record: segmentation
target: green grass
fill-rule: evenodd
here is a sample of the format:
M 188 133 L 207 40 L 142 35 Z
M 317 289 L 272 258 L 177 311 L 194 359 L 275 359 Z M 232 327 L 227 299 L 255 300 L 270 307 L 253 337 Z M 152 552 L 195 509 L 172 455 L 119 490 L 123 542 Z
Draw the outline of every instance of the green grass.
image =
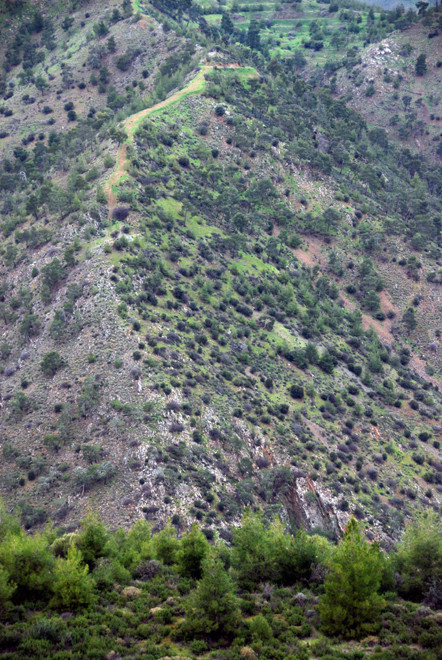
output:
M 161 207 L 164 212 L 168 213 L 175 219 L 180 215 L 182 207 L 182 203 L 176 200 L 171 197 L 166 198 L 162 199 L 157 202 L 157 206 Z
M 252 2 L 240 2 L 234 13 L 234 26 L 241 31 L 247 30 L 251 19 L 255 19 L 261 23 L 261 43 L 268 43 L 272 56 L 277 54 L 287 57 L 291 57 L 296 49 L 300 49 L 309 62 L 322 66 L 327 61 L 338 59 L 352 46 L 363 46 L 367 25 L 367 11 L 363 9 L 346 9 L 350 16 L 362 15 L 362 21 L 359 25 L 360 30 L 359 34 L 351 33 L 346 30 L 350 22 L 343 19 L 336 13 L 328 13 L 327 5 L 314 2 L 313 0 L 306 0 L 300 5 L 292 6 L 293 17 L 277 17 L 279 3 L 275 2 L 260 3 Z M 317 52 L 303 47 L 303 42 L 311 38 L 309 26 L 314 21 L 325 24 L 328 29 L 327 33 L 323 35 L 323 49 Z M 338 48 L 331 46 L 329 31 L 331 27 L 335 31 L 343 28 L 348 42 Z M 218 10 L 204 15 L 205 19 L 213 25 L 220 26 L 222 15 Z M 198 4 L 204 9 L 211 8 L 214 4 L 205 0 L 200 0 Z M 233 0 L 225 3 L 225 9 L 231 11 L 234 4 Z M 324 10 L 327 11 L 326 17 L 320 15 Z M 284 10 L 290 9 L 286 4 Z M 380 13 L 375 12 L 376 19 Z
M 264 262 L 260 259 L 254 255 L 247 253 L 242 255 L 240 260 L 232 261 L 232 265 L 235 265 L 240 272 L 249 272 L 251 273 L 256 270 L 261 273 L 268 272 L 277 272 L 277 269 L 273 266 Z
M 254 67 L 237 67 L 239 68 L 227 69 L 226 70 L 228 73 L 234 75 L 237 80 L 247 88 L 248 86 L 248 82 L 252 79 L 256 79 L 259 75 L 257 71 Z
M 167 99 L 158 103 L 164 103 L 159 107 L 155 107 L 156 103 L 149 112 L 145 112 L 148 108 L 142 111 L 146 113 L 137 120 L 130 129 L 129 134 L 129 142 L 132 142 L 134 135 L 142 122 L 148 117 L 154 117 L 163 112 L 166 108 L 168 109 L 172 106 L 177 104 L 190 95 L 201 93 L 206 85 L 206 82 L 202 69 L 188 85 L 179 92 L 176 97 L 173 95 Z M 198 80 L 198 85 L 194 88 L 190 89 L 188 88 Z
M 199 218 L 195 216 L 187 220 L 186 227 L 194 234 L 196 238 L 202 238 L 200 237 L 210 236 L 214 234 L 224 235 L 223 231 L 217 227 L 209 226 L 202 222 Z
M 272 333 L 269 333 L 269 336 L 273 336 L 273 338 L 285 340 L 290 346 L 297 346 L 302 347 L 306 342 L 299 341 L 299 338 L 293 336 L 287 328 L 279 322 L 275 321 Z

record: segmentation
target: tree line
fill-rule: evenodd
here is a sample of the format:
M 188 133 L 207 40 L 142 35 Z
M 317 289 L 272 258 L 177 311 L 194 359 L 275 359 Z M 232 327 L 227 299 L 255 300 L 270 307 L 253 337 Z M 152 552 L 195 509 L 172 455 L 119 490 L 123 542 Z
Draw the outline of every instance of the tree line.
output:
M 168 580 L 176 579 L 182 596 L 181 615 L 173 628 L 176 641 L 202 640 L 209 644 L 230 643 L 239 635 L 244 635 L 244 615 L 250 605 L 251 595 L 262 589 L 278 589 L 287 596 L 291 587 L 314 593 L 318 629 L 326 635 L 343 639 L 358 639 L 378 632 L 387 602 L 397 600 L 398 596 L 436 608 L 441 606 L 442 582 L 442 538 L 440 521 L 430 516 L 409 526 L 397 548 L 387 555 L 376 542 L 368 542 L 355 518 L 350 520 L 339 543 L 335 545 L 322 535 L 290 530 L 277 518 L 267 522 L 260 513 L 246 511 L 240 525 L 224 535 L 226 539 L 214 538 L 194 525 L 185 533 L 169 523 L 160 531 L 153 532 L 146 520 L 139 520 L 127 531 L 121 528 L 111 532 L 97 515 L 89 513 L 74 533 L 48 524 L 42 532 L 27 534 L 17 518 L 9 514 L 3 504 L 0 513 L 0 625 L 6 626 L 23 619 L 26 607 L 48 613 L 71 611 L 77 615 L 111 601 L 116 591 L 126 588 L 126 593 L 142 593 L 137 587 L 131 592 L 127 585 L 140 585 L 149 592 L 159 594 Z M 266 617 L 258 614 L 253 620 L 252 630 L 264 639 L 270 634 Z M 300 636 L 311 634 L 311 626 L 290 600 L 287 607 L 300 615 Z M 173 611 L 166 617 L 173 619 Z

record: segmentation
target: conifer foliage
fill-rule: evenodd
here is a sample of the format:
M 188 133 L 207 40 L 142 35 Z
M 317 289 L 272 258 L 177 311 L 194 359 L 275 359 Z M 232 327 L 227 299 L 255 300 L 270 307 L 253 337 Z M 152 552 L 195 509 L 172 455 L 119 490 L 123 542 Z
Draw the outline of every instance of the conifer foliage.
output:
M 425 660 L 437 660 L 442 634 L 434 608 L 438 606 L 442 559 L 440 522 L 434 515 L 410 527 L 398 549 L 389 559 L 375 544 L 368 543 L 355 520 L 351 520 L 340 544 L 336 546 L 323 536 L 311 535 L 300 529 L 294 535 L 277 517 L 270 521 L 256 512 L 247 511 L 229 543 L 208 540 L 202 530 L 195 526 L 180 535 L 171 523 L 158 532 L 145 520 L 139 520 L 129 531 L 119 528 L 112 532 L 95 514 L 89 513 L 76 533 L 49 524 L 41 533 L 26 533 L 0 502 L 0 657 L 15 660 L 25 658 L 69 660 L 75 658 L 134 657 L 132 649 L 143 648 L 136 658 L 196 657 L 207 652 L 221 660 L 259 657 L 263 660 L 313 657 L 354 658 L 345 651 L 329 654 L 330 645 L 352 640 L 376 632 L 382 652 L 376 655 L 376 660 L 389 660 L 393 657 L 409 657 L 410 645 L 417 645 L 426 651 Z M 397 601 L 401 593 L 418 602 Z M 316 597 L 323 592 L 317 612 Z
M 94 593 L 95 581 L 88 575 L 89 571 L 88 565 L 83 565 L 81 553 L 74 545 L 71 545 L 66 560 L 59 558 L 55 567 L 53 588 L 54 594 L 50 604 L 57 609 L 76 609 L 90 605 L 95 599 Z
M 235 596 L 233 584 L 220 559 L 211 553 L 204 561 L 202 578 L 189 601 L 189 605 L 186 611 L 186 618 L 183 628 L 185 633 L 192 635 L 203 635 L 215 639 L 232 637 L 240 621 L 240 615 L 237 597 Z
M 325 582 L 325 593 L 320 604 L 320 612 L 322 627 L 327 634 L 348 638 L 357 638 L 365 635 L 374 632 L 379 625 L 379 616 L 384 604 L 379 594 L 384 565 L 384 560 L 376 543 L 370 544 L 366 541 L 358 526 L 356 520 L 352 519 L 348 525 L 343 538 L 330 563 L 330 570 Z

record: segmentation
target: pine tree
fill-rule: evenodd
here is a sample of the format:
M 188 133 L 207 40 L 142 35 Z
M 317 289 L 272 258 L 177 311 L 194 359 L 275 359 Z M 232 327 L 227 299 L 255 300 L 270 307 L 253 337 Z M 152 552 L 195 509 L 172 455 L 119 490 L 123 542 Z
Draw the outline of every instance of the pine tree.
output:
M 258 614 L 250 623 L 250 628 L 253 638 L 260 642 L 269 640 L 273 637 L 273 633 L 270 625 L 265 617 L 261 614 Z
M 38 75 L 35 79 L 34 83 L 36 88 L 43 94 L 48 89 L 49 85 L 47 79 L 45 79 L 43 75 Z
M 342 540 L 331 561 L 329 573 L 325 581 L 325 593 L 321 600 L 319 608 L 322 627 L 326 634 L 335 635 L 346 638 L 357 638 L 376 631 L 379 623 L 378 619 L 383 606 L 382 598 L 378 595 L 384 567 L 384 561 L 377 544 L 370 545 L 363 536 L 355 519 L 350 520 Z
M 105 556 L 105 546 L 108 541 L 109 536 L 103 521 L 98 518 L 95 514 L 89 513 L 82 523 L 82 530 L 76 545 L 81 552 L 84 561 L 91 569 L 100 557 Z
M 114 36 L 111 36 L 107 41 L 107 48 L 110 53 L 112 53 L 116 52 L 117 48 L 116 40 L 115 40 Z
M 396 567 L 400 575 L 399 590 L 403 595 L 414 600 L 421 600 L 425 598 L 425 602 L 435 608 L 441 607 L 442 601 L 442 524 L 433 511 L 407 528 L 402 541 L 398 548 L 396 559 Z
M 222 14 L 221 23 L 221 30 L 227 34 L 231 35 L 234 31 L 234 26 L 231 18 L 229 14 L 228 13 L 224 13 Z
M 202 569 L 202 563 L 210 548 L 209 544 L 205 536 L 196 525 L 192 525 L 190 532 L 182 537 L 177 555 L 178 570 L 182 576 L 198 579 L 201 579 Z
M 420 54 L 417 59 L 416 62 L 415 67 L 415 71 L 417 76 L 424 76 L 427 71 L 426 56 L 425 54 Z
M 179 543 L 176 537 L 176 530 L 170 523 L 154 537 L 154 549 L 156 558 L 167 565 L 171 565 L 175 563 L 176 559 L 176 555 L 179 545 Z
M 7 614 L 12 604 L 11 602 L 11 598 L 17 586 L 12 582 L 10 580 L 8 572 L 4 569 L 0 567 L 0 621 Z
M 247 510 L 242 519 L 241 527 L 236 528 L 233 534 L 232 565 L 236 569 L 239 583 L 244 588 L 248 588 L 262 581 L 269 579 L 271 570 L 269 558 L 269 549 L 266 538 L 264 525 L 261 516 L 257 514 L 252 514 Z
M 95 599 L 94 590 L 95 584 L 94 580 L 88 575 L 89 569 L 87 565 L 83 566 L 81 552 L 72 544 L 65 559 L 59 557 L 53 575 L 53 584 L 52 586 L 54 594 L 50 604 L 55 607 L 63 610 L 70 609 L 75 609 L 89 606 Z
M 335 364 L 335 360 L 333 356 L 327 348 L 324 352 L 320 358 L 318 364 L 319 366 L 325 373 L 332 374 L 334 369 Z
M 189 599 L 189 604 L 186 611 L 186 617 L 183 626 L 183 633 L 187 636 L 206 636 L 216 639 L 223 637 L 231 638 L 240 621 L 240 615 L 237 598 L 231 581 L 220 559 L 213 554 L 209 554 L 204 561 L 202 577 L 195 592 Z
M 3 500 L 0 498 L 0 542 L 8 536 L 11 535 L 18 535 L 21 530 L 19 519 L 9 513 Z M 3 344 L 0 348 L 0 356 L 9 355 L 10 349 L 7 344 Z
M 260 43 L 260 29 L 258 23 L 255 19 L 252 19 L 249 25 L 247 35 L 247 39 L 246 44 L 252 49 L 259 49 L 261 44 Z
M 405 312 L 402 318 L 402 320 L 404 324 L 409 332 L 413 331 L 417 326 L 417 322 L 414 308 L 410 307 Z
M 123 12 L 124 17 L 126 18 L 132 15 L 133 11 L 132 3 L 131 0 L 123 0 L 122 6 Z
M 307 361 L 308 359 L 309 364 L 317 364 L 319 360 L 319 354 L 315 344 L 311 343 L 313 342 L 308 342 L 305 348 L 305 354 Z
M 31 536 L 20 529 L 20 533 L 9 533 L 0 545 L 0 565 L 6 572 L 3 576 L 3 587 L 7 594 L 8 584 L 15 584 L 14 601 L 21 602 L 30 598 L 46 596 L 50 591 L 52 583 L 52 571 L 55 563 L 55 559 L 49 548 L 46 536 L 37 533 Z
M 430 3 L 424 0 L 420 0 L 416 3 L 416 7 L 418 10 L 418 15 L 423 16 L 426 14 L 426 11 Z

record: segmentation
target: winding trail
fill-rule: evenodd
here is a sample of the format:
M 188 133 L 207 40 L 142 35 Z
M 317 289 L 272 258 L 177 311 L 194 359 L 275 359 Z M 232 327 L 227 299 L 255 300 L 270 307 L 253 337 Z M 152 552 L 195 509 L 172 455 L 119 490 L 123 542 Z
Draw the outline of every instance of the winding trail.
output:
M 205 82 L 204 76 L 210 70 L 214 68 L 214 65 L 207 64 L 202 66 L 201 69 L 192 81 L 185 87 L 164 100 L 150 107 L 140 111 L 132 115 L 125 120 L 122 126 L 128 137 L 125 143 L 121 144 L 118 150 L 116 158 L 116 166 L 104 187 L 104 190 L 107 197 L 109 216 L 110 218 L 117 202 L 117 198 L 115 187 L 121 180 L 125 173 L 128 165 L 127 150 L 127 146 L 132 143 L 136 131 L 139 125 L 145 117 L 178 101 L 189 94 L 202 92 Z

